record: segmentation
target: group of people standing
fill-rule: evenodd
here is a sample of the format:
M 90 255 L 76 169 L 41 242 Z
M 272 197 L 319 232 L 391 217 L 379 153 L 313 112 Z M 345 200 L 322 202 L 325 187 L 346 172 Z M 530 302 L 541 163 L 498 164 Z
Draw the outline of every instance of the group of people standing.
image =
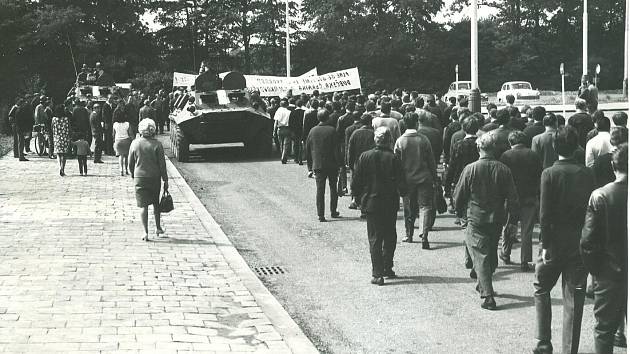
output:
M 302 96 L 271 100 L 269 111 L 275 121 L 274 137 L 281 154 L 281 163 L 286 164 L 290 156 L 301 166 L 306 158 L 309 177 L 316 177 L 316 204 L 319 221 L 326 222 L 324 198 L 327 181 L 330 189 L 330 216 L 338 219 L 337 200 L 339 196 L 351 194 L 351 209 L 361 208 L 361 217 L 367 219 L 367 230 L 372 262 L 372 284 L 384 285 L 384 278 L 396 278 L 393 259 L 397 242 L 396 217 L 402 196 L 406 234 L 402 242 L 413 242 L 415 222 L 418 218 L 422 249 L 430 249 L 429 233 L 433 228 L 437 208 L 448 200 L 458 224 L 465 230 L 466 267 L 470 269 L 470 277 L 475 278 L 484 309 L 497 310 L 492 277 L 500 259 L 506 264 L 511 264 L 511 251 L 520 227 L 521 247 L 520 269 L 527 272 L 535 265 L 534 298 L 536 313 L 536 353 L 551 353 L 551 291 L 562 274 L 564 313 L 562 352 L 576 353 L 578 349 L 584 299 L 587 292 L 587 274 L 591 274 L 595 305 L 595 345 L 598 353 L 611 353 L 614 343 L 625 346 L 624 328 L 627 296 L 627 114 L 616 112 L 611 120 L 601 111 L 590 112 L 585 98 L 576 98 L 576 112 L 566 120 L 540 106 L 516 108 L 513 97 L 507 97 L 507 107 L 488 104 L 488 116 L 471 112 L 466 98 L 444 102 L 436 95 L 422 96 L 415 92 L 377 92 L 368 96 L 343 94 Z M 539 256 L 533 260 L 532 239 L 535 223 L 540 223 Z M 348 170 L 351 175 L 350 191 L 348 187 Z M 440 162 L 445 170 L 439 175 Z

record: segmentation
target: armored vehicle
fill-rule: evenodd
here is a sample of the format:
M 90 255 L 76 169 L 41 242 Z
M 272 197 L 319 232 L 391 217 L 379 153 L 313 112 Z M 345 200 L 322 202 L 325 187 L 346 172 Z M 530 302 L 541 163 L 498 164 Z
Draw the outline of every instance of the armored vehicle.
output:
M 271 154 L 272 144 L 273 121 L 265 110 L 263 104 L 256 97 L 252 97 L 246 88 L 246 82 L 244 76 L 237 72 L 230 72 L 221 81 L 213 71 L 206 71 L 197 77 L 193 91 L 180 95 L 170 116 L 171 124 L 171 148 L 179 162 L 188 162 L 189 154 L 189 145 L 194 144 L 206 144 L 243 143 L 248 154 L 255 156 L 267 156 Z

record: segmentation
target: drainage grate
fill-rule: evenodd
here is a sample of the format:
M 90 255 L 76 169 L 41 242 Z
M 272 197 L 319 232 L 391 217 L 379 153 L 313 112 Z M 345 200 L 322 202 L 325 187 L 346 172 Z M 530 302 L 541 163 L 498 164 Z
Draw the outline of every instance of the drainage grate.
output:
M 263 267 L 258 267 L 254 268 L 254 270 L 257 274 L 259 277 L 270 276 L 276 275 L 285 274 L 285 270 L 282 267 L 278 266 L 267 266 Z

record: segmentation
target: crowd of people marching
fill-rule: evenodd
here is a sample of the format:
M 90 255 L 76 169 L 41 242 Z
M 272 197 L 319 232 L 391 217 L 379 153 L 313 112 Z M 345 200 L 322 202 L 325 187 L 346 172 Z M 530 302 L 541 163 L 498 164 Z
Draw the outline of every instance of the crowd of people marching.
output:
M 513 97 L 508 95 L 506 107 L 487 104 L 487 115 L 472 112 L 465 97 L 444 102 L 439 95 L 423 95 L 398 89 L 392 92 L 380 91 L 368 95 L 344 93 L 301 95 L 255 102 L 267 110 L 274 122 L 274 139 L 284 165 L 292 157 L 296 164 L 307 163 L 308 177 L 316 179 L 316 211 L 320 222 L 325 222 L 325 190 L 328 183 L 330 195 L 330 217 L 339 219 L 338 196 L 350 195 L 350 209 L 359 209 L 366 222 L 372 265 L 372 284 L 384 285 L 384 278 L 396 278 L 393 260 L 397 242 L 396 219 L 402 197 L 406 243 L 413 243 L 416 220 L 423 249 L 428 250 L 437 212 L 454 212 L 456 222 L 465 232 L 465 265 L 476 282 L 483 309 L 497 309 L 492 278 L 500 260 L 511 265 L 511 251 L 520 229 L 520 269 L 527 273 L 535 263 L 534 298 L 536 314 L 536 353 L 551 353 L 551 291 L 561 274 L 564 309 L 562 351 L 577 354 L 585 294 L 594 295 L 596 352 L 611 353 L 614 345 L 625 346 L 625 321 L 627 294 L 627 194 L 628 148 L 627 114 L 619 111 L 609 118 L 586 98 L 575 99 L 576 112 L 567 119 L 540 106 L 516 108 Z M 163 148 L 152 136 L 169 128 L 169 115 L 183 94 L 161 90 L 151 97 L 133 91 L 126 99 L 111 94 L 105 103 L 89 102 L 71 98 L 55 106 L 46 95 L 27 95 L 17 99 L 8 116 L 14 132 L 14 157 L 25 162 L 30 151 L 32 132 L 48 132 L 52 140 L 46 155 L 59 160 L 59 174 L 64 177 L 66 158 L 76 154 L 81 175 L 87 175 L 87 154 L 93 154 L 93 163 L 102 163 L 102 154 L 118 156 L 121 176 L 136 172 L 136 197 L 148 241 L 147 206 L 153 204 L 158 235 L 162 233 L 157 205 L 162 179 L 166 191 L 169 183 L 162 157 L 149 161 L 141 155 L 164 155 Z M 535 223 L 540 225 L 538 257 L 533 257 L 532 240 Z M 593 277 L 587 291 L 587 274 Z
M 597 353 L 611 353 L 613 345 L 626 346 L 624 333 L 627 295 L 627 173 L 628 147 L 627 114 L 617 111 L 610 120 L 604 112 L 594 109 L 586 97 L 575 99 L 576 113 L 567 118 L 547 111 L 541 106 L 516 108 L 514 96 L 508 96 L 505 108 L 487 103 L 487 116 L 470 111 L 466 97 L 445 102 L 438 96 L 396 90 L 392 92 L 378 91 L 369 95 L 342 93 L 304 95 L 271 100 L 268 109 L 275 122 L 274 137 L 284 165 L 292 157 L 297 164 L 307 163 L 308 176 L 316 180 L 316 208 L 320 223 L 325 221 L 325 188 L 329 185 L 331 218 L 341 217 L 337 205 L 338 197 L 348 195 L 352 198 L 350 209 L 361 209 L 361 217 L 366 219 L 372 266 L 372 284 L 384 285 L 384 278 L 394 278 L 393 261 L 397 242 L 396 217 L 402 196 L 406 234 L 403 242 L 413 242 L 416 218 L 423 249 L 430 249 L 429 235 L 433 228 L 437 211 L 445 213 L 448 204 L 456 217 L 455 222 L 465 230 L 465 266 L 470 269 L 470 277 L 477 279 L 477 290 L 483 300 L 481 308 L 492 310 L 497 309 L 492 277 L 500 259 L 506 264 L 512 264 L 511 251 L 520 227 L 521 251 L 519 263 L 522 271 L 532 271 L 532 260 L 535 265 L 534 298 L 536 313 L 536 353 L 551 353 L 551 291 L 561 274 L 564 306 L 562 353 L 577 353 L 585 294 L 594 295 L 595 341 Z M 533 259 L 532 239 L 535 223 L 540 225 L 538 258 Z M 592 283 L 587 291 L 587 274 L 592 274 Z

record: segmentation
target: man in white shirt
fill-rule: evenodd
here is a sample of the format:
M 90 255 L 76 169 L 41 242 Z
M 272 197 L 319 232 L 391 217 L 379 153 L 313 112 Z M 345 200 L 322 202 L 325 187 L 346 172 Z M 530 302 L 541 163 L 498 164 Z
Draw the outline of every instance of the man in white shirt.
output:
M 598 133 L 591 139 L 587 142 L 585 150 L 585 162 L 587 167 L 593 167 L 597 157 L 608 153 L 612 151 L 612 146 L 610 143 L 610 120 L 602 114 L 600 115 L 595 123 Z
M 275 123 L 274 126 L 274 137 L 278 137 L 280 144 L 282 153 L 281 154 L 281 160 L 282 164 L 286 164 L 292 140 L 291 135 L 291 131 L 289 127 L 289 119 L 291 111 L 288 108 L 288 102 L 285 98 L 280 102 L 280 106 L 277 110 L 274 116 Z

